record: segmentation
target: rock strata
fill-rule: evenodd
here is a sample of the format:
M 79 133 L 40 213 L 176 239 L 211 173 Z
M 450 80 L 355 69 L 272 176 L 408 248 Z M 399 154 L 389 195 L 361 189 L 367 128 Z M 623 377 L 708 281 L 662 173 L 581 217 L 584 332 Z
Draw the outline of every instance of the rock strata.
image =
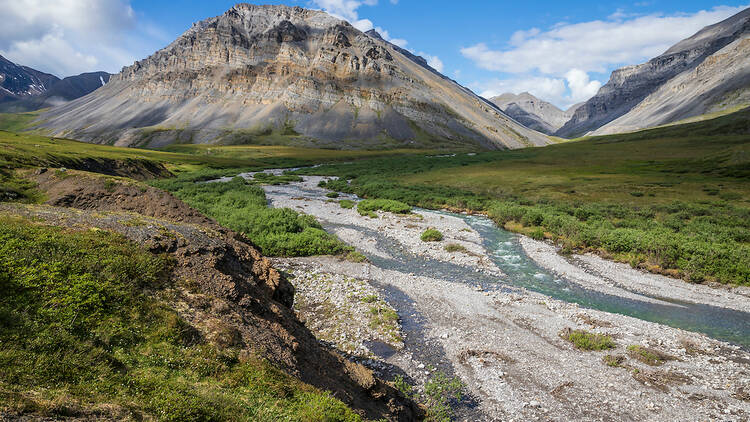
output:
M 294 7 L 239 4 L 220 16 L 198 22 L 167 47 L 125 68 L 104 87 L 92 94 L 47 112 L 40 118 L 41 126 L 51 134 L 99 143 L 114 142 L 118 145 L 156 147 L 175 142 L 226 143 L 251 143 L 271 137 L 277 142 L 344 148 L 411 146 L 483 148 L 512 148 L 548 144 L 548 138 L 513 121 L 494 106 L 432 69 L 421 59 L 385 41 L 375 33 L 365 34 L 350 25 L 323 12 Z

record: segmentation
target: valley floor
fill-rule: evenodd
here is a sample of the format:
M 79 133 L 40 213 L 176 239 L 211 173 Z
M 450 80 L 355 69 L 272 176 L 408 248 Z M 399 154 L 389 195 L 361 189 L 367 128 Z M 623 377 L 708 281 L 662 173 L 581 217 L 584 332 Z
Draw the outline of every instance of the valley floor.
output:
M 324 334 L 332 344 L 350 351 L 388 380 L 399 373 L 421 388 L 438 372 L 459 376 L 470 395 L 455 405 L 459 420 L 746 420 L 750 415 L 750 353 L 740 347 L 699 334 L 627 316 L 590 309 L 507 284 L 487 282 L 505 276 L 491 258 L 478 233 L 464 219 L 431 211 L 418 211 L 410 217 L 379 212 L 379 219 L 359 215 L 355 209 L 345 209 L 325 195 L 327 191 L 317 187 L 320 177 L 306 177 L 304 183 L 264 187 L 272 207 L 287 207 L 317 217 L 327 229 L 368 256 L 371 262 L 355 263 L 332 257 L 277 259 L 275 265 L 293 273 L 299 302 L 318 301 L 328 292 L 332 314 L 341 309 L 352 315 L 365 315 L 370 301 L 385 302 L 399 313 L 400 325 L 391 326 L 403 340 L 403 344 L 373 335 L 368 317 L 357 317 L 333 329 L 322 322 L 326 314 L 308 313 L 307 325 L 320 337 Z M 523 250 L 543 268 L 585 288 L 626 298 L 637 295 L 641 301 L 691 302 L 748 313 L 748 289 L 714 289 L 648 274 L 592 256 L 561 257 L 550 244 L 521 237 Z M 607 334 L 616 344 L 611 350 L 581 351 L 560 336 L 568 329 Z M 419 235 L 427 228 L 437 228 L 446 236 L 443 242 L 422 243 Z M 312 275 L 330 280 L 323 292 L 300 285 Z M 448 253 L 443 247 L 448 243 L 462 245 L 466 252 Z M 375 291 L 378 298 L 361 300 Z

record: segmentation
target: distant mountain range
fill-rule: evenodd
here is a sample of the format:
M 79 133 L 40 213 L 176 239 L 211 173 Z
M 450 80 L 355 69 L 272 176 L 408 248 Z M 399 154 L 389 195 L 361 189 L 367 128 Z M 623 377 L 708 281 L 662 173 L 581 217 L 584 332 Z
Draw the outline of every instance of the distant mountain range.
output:
M 587 134 L 608 134 L 634 130 L 666 124 L 707 113 L 715 112 L 750 103 L 750 8 L 721 22 L 707 27 L 691 37 L 678 43 L 661 55 L 643 64 L 621 68 L 613 72 L 609 81 L 597 94 L 576 110 L 572 118 L 554 134 L 564 137 L 575 137 Z
M 110 74 L 103 72 L 84 73 L 76 76 L 67 77 L 61 80 L 56 76 L 35 70 L 26 66 L 18 65 L 0 56 L 0 112 L 22 112 L 36 110 L 61 104 L 84 96 L 102 86 L 109 81 Z
M 123 70 L 104 87 L 87 96 L 52 109 L 41 116 L 42 128 L 54 134 L 97 143 L 114 142 L 118 145 L 156 147 L 176 142 L 213 143 L 230 144 L 264 142 L 339 148 L 384 148 L 413 147 L 498 149 L 545 145 L 551 142 L 547 136 L 527 128 L 508 117 L 496 106 L 431 68 L 425 60 L 386 41 L 374 31 L 363 33 L 346 22 L 322 12 L 295 7 L 239 4 L 222 15 L 199 22 L 167 47 Z
M 517 95 L 510 93 L 503 94 L 489 99 L 509 116 L 525 126 L 543 133 L 551 135 L 563 126 L 566 122 L 570 120 L 574 112 L 582 104 L 577 104 L 563 111 L 551 103 L 542 100 L 526 92 Z

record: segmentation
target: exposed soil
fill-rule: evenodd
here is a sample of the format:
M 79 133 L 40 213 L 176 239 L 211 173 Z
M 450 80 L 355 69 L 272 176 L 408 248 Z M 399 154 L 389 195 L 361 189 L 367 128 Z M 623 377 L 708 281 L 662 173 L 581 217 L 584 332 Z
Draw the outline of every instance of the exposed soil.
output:
M 20 216 L 49 224 L 63 227 L 107 230 L 116 232 L 156 253 L 167 253 L 174 257 L 176 264 L 172 275 L 171 304 L 207 340 L 220 346 L 240 346 L 246 353 L 262 356 L 308 384 L 329 391 L 368 419 L 416 420 L 423 412 L 390 385 L 375 377 L 371 370 L 354 362 L 347 356 L 321 344 L 309 330 L 297 320 L 292 309 L 294 288 L 244 236 L 222 227 L 167 193 L 143 185 L 74 172 L 60 173 L 49 171 L 34 176 L 49 199 L 47 206 L 29 206 L 0 203 L 0 213 Z

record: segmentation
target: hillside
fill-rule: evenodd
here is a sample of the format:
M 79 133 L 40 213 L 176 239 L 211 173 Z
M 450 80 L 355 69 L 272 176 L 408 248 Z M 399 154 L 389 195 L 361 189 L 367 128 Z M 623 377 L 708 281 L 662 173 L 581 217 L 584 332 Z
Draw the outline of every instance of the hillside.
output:
M 294 316 L 294 288 L 243 234 L 227 229 L 164 191 L 131 179 L 170 175 L 164 166 L 187 165 L 194 170 L 199 162 L 181 154 L 140 151 L 153 156 L 129 158 L 137 150 L 88 145 L 88 158 L 68 140 L 64 146 L 46 138 L 0 132 L 0 139 L 36 149 L 39 160 L 31 163 L 20 148 L 5 148 L 0 173 L 0 255 L 5 264 L 0 270 L 0 283 L 5 293 L 0 301 L 0 340 L 5 345 L 0 362 L 0 419 L 39 418 L 195 420 L 307 420 L 358 421 L 362 419 L 413 420 L 423 412 L 363 366 L 324 346 Z M 304 239 L 323 247 L 319 236 L 326 236 L 312 221 L 287 210 L 266 210 L 265 200 L 259 196 L 257 213 L 266 213 L 266 230 L 273 231 L 276 241 L 296 224 L 305 224 Z M 62 163 L 98 171 L 117 172 L 118 177 L 61 168 L 34 167 Z M 38 156 L 43 141 L 49 155 Z M 94 168 L 92 162 L 109 168 Z M 274 231 L 272 224 L 285 226 Z
M 123 70 L 105 86 L 92 94 L 44 113 L 40 118 L 40 128 L 55 136 L 64 136 L 96 143 L 113 143 L 117 145 L 158 147 L 178 142 L 226 144 L 270 143 L 342 148 L 379 148 L 412 147 L 477 149 L 514 148 L 549 144 L 548 138 L 513 121 L 492 105 L 429 67 L 415 57 L 388 43 L 375 33 L 364 34 L 345 22 L 323 12 L 283 6 L 259 6 L 239 4 L 220 16 L 199 22 L 167 47 Z
M 576 109 L 581 104 L 577 104 L 564 111 L 552 104 L 535 97 L 527 92 L 518 95 L 510 93 L 503 94 L 489 99 L 506 114 L 525 126 L 531 129 L 547 134 L 551 135 L 565 124 L 573 115 Z
M 33 111 L 62 104 L 84 96 L 101 87 L 108 82 L 111 75 L 105 72 L 91 72 L 65 78 L 54 82 L 43 92 L 11 101 L 0 103 L 0 113 L 15 113 Z
M 704 28 L 693 36 L 676 44 L 663 54 L 643 64 L 625 67 L 613 72 L 610 79 L 593 98 L 577 109 L 571 120 L 554 134 L 558 136 L 571 138 L 593 132 L 601 134 L 633 130 L 669 123 L 690 117 L 748 103 L 748 87 L 750 83 L 750 62 L 748 58 L 748 38 L 750 34 L 750 8 L 724 21 Z
M 56 76 L 38 71 L 25 66 L 19 66 L 0 55 L 0 103 L 17 100 L 36 95 L 42 94 L 46 91 L 59 80 Z

